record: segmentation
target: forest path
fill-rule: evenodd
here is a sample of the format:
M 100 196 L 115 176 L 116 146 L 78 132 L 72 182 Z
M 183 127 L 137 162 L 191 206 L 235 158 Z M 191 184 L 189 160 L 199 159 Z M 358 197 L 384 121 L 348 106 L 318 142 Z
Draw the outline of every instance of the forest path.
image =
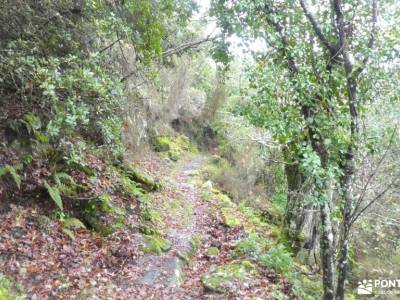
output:
M 183 276 L 183 268 L 194 249 L 195 239 L 198 238 L 203 230 L 204 223 L 204 219 L 209 213 L 207 204 L 203 201 L 201 201 L 199 192 L 191 181 L 193 176 L 205 163 L 206 157 L 200 156 L 190 156 L 183 159 L 172 171 L 169 177 L 164 179 L 168 185 L 160 192 L 154 193 L 153 198 L 153 204 L 161 218 L 164 226 L 164 236 L 170 243 L 166 252 L 161 255 L 146 255 L 139 259 L 138 264 L 147 267 L 141 278 L 136 281 L 136 283 L 145 285 L 171 287 L 177 287 L 182 284 Z
M 248 236 L 247 227 L 252 226 L 246 216 L 235 203 L 230 200 L 228 196 L 213 188 L 213 184 L 209 181 L 205 182 L 199 171 L 209 163 L 209 156 L 191 155 L 182 158 L 164 177 L 163 189 L 153 194 L 153 202 L 165 226 L 164 235 L 171 243 L 169 250 L 159 255 L 148 254 L 139 258 L 138 265 L 142 267 L 142 273 L 134 282 L 134 290 L 138 292 L 132 299 L 257 299 L 277 299 L 272 295 L 277 283 L 281 281 L 280 288 L 285 295 L 290 288 L 284 280 L 268 269 L 262 269 L 258 272 L 253 264 L 242 257 L 235 257 L 234 250 L 238 241 Z M 213 274 L 215 280 L 220 281 L 214 288 L 212 284 L 206 287 L 203 279 L 206 274 Z
M 150 194 L 152 214 L 158 221 L 160 235 L 145 235 L 138 230 L 138 202 L 127 199 L 126 204 L 132 206 L 127 223 L 136 226 L 128 226 L 104 238 L 91 230 L 80 228 L 74 231 L 74 240 L 66 235 L 59 221 L 48 218 L 43 213 L 48 213 L 39 206 L 29 206 L 13 205 L 1 214 L 0 231 L 0 271 L 22 284 L 28 299 L 105 299 L 126 300 L 155 299 L 159 300 L 214 299 L 277 299 L 271 294 L 277 289 L 287 295 L 290 288 L 285 279 L 266 268 L 258 267 L 246 257 L 236 255 L 237 242 L 249 236 L 249 228 L 259 231 L 259 236 L 268 236 L 268 229 L 262 226 L 259 220 L 256 228 L 241 206 L 231 201 L 227 195 L 214 188 L 211 182 L 205 182 L 202 170 L 210 162 L 208 156 L 200 154 L 185 155 L 176 163 L 150 152 L 147 158 L 144 154 L 136 161 L 132 160 L 133 164 L 161 181 L 162 188 Z M 219 280 L 216 285 L 208 285 L 203 279 L 208 277 Z

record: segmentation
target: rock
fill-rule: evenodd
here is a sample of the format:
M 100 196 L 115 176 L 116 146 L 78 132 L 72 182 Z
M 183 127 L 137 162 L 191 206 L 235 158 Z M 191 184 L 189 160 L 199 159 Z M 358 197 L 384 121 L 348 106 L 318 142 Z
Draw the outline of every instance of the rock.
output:
M 145 273 L 144 277 L 135 281 L 136 284 L 151 285 L 153 285 L 155 281 L 159 278 L 161 274 L 160 270 L 156 269 L 150 269 Z
M 153 191 L 158 190 L 161 188 L 161 184 L 148 175 L 143 172 L 136 169 L 132 166 L 128 166 L 130 167 L 124 167 L 124 170 L 129 179 L 140 184 L 145 189 L 149 191 Z
M 232 228 L 235 227 L 239 227 L 241 224 L 241 220 L 236 216 L 235 215 L 236 210 L 229 207 L 223 207 L 221 210 L 222 215 L 224 224 L 225 225 Z
M 184 263 L 178 257 L 174 257 L 170 259 L 169 259 L 166 264 L 165 266 L 167 271 L 170 276 L 167 280 L 167 286 L 172 287 L 176 287 L 180 286 L 183 282 L 183 274 L 182 270 L 183 266 Z
M 158 254 L 158 255 L 168 251 L 171 249 L 172 245 L 169 241 L 159 236 L 153 235 L 146 235 L 148 236 L 144 236 L 143 244 L 140 246 L 141 250 L 145 253 L 151 253 Z
M 231 289 L 234 285 L 239 283 L 243 284 L 252 280 L 252 275 L 255 275 L 257 273 L 256 268 L 251 262 L 247 261 L 242 261 L 244 262 L 230 264 L 219 266 L 214 270 L 202 276 L 201 280 L 206 290 L 206 291 L 220 293 L 224 293 Z
M 170 150 L 170 147 L 171 141 L 168 137 L 164 136 L 158 136 L 153 139 L 153 146 L 155 151 L 160 152 L 166 152 Z
M 218 248 L 216 247 L 209 247 L 207 250 L 208 257 L 209 255 L 211 258 L 216 257 L 220 254 L 220 252 Z
M 117 230 L 125 228 L 126 224 L 126 212 L 123 207 L 117 206 L 112 204 L 111 198 L 108 194 L 104 194 L 96 198 L 86 202 L 82 202 L 82 207 L 80 218 L 89 228 L 94 230 L 99 233 L 103 236 L 106 236 L 116 231 Z

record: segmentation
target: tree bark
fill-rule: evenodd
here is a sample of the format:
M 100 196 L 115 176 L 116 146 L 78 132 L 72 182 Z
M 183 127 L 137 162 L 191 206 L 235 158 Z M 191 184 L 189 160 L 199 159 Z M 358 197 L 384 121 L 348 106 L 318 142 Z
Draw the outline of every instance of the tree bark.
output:
M 334 252 L 334 242 L 333 235 L 332 226 L 330 218 L 330 213 L 329 204 L 326 200 L 321 209 L 321 221 L 322 225 L 321 246 L 321 258 L 323 270 L 323 280 L 324 296 L 324 300 L 335 300 L 335 283 Z

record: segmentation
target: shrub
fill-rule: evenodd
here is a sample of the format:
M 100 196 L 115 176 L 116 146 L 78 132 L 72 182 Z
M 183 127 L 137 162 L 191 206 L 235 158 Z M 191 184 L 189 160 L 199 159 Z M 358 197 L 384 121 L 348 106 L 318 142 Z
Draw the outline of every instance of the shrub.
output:
M 267 253 L 263 254 L 260 258 L 260 263 L 266 267 L 272 268 L 278 272 L 283 274 L 294 271 L 294 262 L 290 252 L 287 251 L 283 245 L 280 244 L 276 246 L 269 249 Z

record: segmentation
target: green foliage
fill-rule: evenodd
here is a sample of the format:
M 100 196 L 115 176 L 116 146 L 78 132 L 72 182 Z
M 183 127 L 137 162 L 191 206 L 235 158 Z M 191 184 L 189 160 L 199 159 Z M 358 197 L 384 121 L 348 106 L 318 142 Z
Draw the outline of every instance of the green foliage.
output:
M 139 198 L 140 206 L 140 210 L 139 217 L 141 224 L 140 230 L 145 234 L 149 235 L 158 234 L 160 233 L 160 228 L 162 228 L 164 224 L 163 224 L 161 216 L 159 211 L 154 208 L 153 204 L 149 195 L 144 194 Z
M 191 240 L 190 243 L 192 247 L 193 252 L 199 248 L 202 242 L 201 236 L 199 234 L 195 234 Z
M 171 246 L 171 243 L 167 240 L 159 236 L 155 235 L 148 235 L 144 236 L 144 243 L 140 246 L 141 250 L 145 253 L 152 253 L 160 255 L 162 252 L 166 252 L 170 250 Z
M 7 165 L 5 166 L 0 168 L 0 177 L 5 176 L 3 175 L 9 174 L 13 180 L 18 189 L 20 189 L 21 183 L 21 178 L 19 174 L 17 173 L 17 169 L 19 169 L 22 167 L 18 165 L 14 166 Z
M 10 284 L 8 280 L 7 280 L 3 274 L 0 274 L 0 299 L 5 299 L 5 300 L 9 299 L 9 292 Z
M 125 166 L 123 172 L 133 181 L 139 184 L 145 189 L 149 191 L 151 191 L 158 190 L 161 186 L 159 183 L 154 180 L 151 176 L 147 174 L 143 171 L 140 171 L 132 166 Z M 130 184 L 124 179 L 121 180 L 125 181 L 125 185 L 129 185 Z M 129 188 L 132 190 L 132 194 L 135 194 L 134 190 L 133 192 L 134 187 Z
M 221 210 L 221 214 L 223 219 L 224 225 L 225 225 L 232 228 L 239 227 L 243 224 L 242 223 L 240 219 L 236 214 L 237 212 L 235 208 L 227 207 L 222 207 Z
M 76 193 L 81 190 L 86 189 L 83 186 L 76 184 L 74 180 L 71 176 L 66 173 L 58 172 L 53 175 L 54 185 L 50 185 L 47 181 L 44 181 L 43 185 L 46 189 L 50 197 L 61 211 L 63 211 L 63 204 L 61 196 L 64 195 L 72 195 Z
M 140 197 L 144 194 L 144 190 L 136 183 L 126 176 L 123 176 L 120 178 L 121 182 L 121 187 L 122 191 L 126 193 L 128 195 L 135 198 Z
M 22 289 L 20 285 L 18 284 L 12 283 L 4 274 L 0 273 L 0 299 L 3 300 L 22 300 L 26 299 L 26 295 L 20 295 Z
M 86 228 L 86 227 L 79 219 L 72 217 L 63 217 L 61 219 L 63 227 L 63 232 L 67 235 L 73 240 L 75 240 L 75 235 L 73 230 L 81 228 Z
M 261 236 L 257 233 L 250 233 L 249 236 L 243 239 L 239 240 L 235 246 L 235 254 L 238 255 L 243 255 L 249 258 L 255 259 L 257 260 L 259 259 L 261 254 L 266 250 L 266 248 L 269 244 L 267 238 Z
M 184 32 L 189 18 L 197 7 L 192 0 L 170 0 L 166 1 L 132 0 L 109 3 L 102 0 L 93 0 L 74 3 L 70 1 L 40 2 L 30 0 L 15 4 L 13 1 L 5 1 L 0 14 L 0 20 L 7 24 L 0 29 L 0 103 L 5 109 L 8 128 L 15 133 L 9 139 L 33 143 L 49 144 L 62 152 L 69 164 L 83 164 L 85 147 L 91 144 L 111 154 L 111 158 L 119 157 L 125 152 L 121 136 L 128 98 L 128 94 L 121 70 L 121 60 L 126 60 L 127 52 L 133 52 L 129 56 L 132 68 L 143 67 L 161 59 L 168 35 L 175 35 L 176 31 L 170 23 L 181 26 L 179 32 Z
M 81 213 L 81 218 L 87 226 L 89 228 L 99 233 L 103 236 L 106 236 L 116 231 L 117 230 L 125 228 L 126 224 L 126 211 L 123 207 L 113 204 L 110 194 L 104 194 L 83 204 L 83 210 Z
M 288 252 L 284 246 L 280 244 L 274 247 L 273 247 L 260 257 L 260 263 L 263 265 L 274 269 L 278 272 L 283 274 L 294 271 L 294 262 L 290 252 Z
M 216 247 L 209 247 L 207 250 L 207 254 L 211 256 L 218 256 L 220 252 L 218 248 Z
M 57 188 L 61 194 L 71 194 L 76 191 L 74 189 L 74 188 L 76 185 L 76 184 L 72 177 L 69 175 L 65 173 L 57 173 L 53 176 Z
M 47 190 L 48 193 L 50 197 L 61 211 L 63 210 L 63 203 L 61 197 L 61 195 L 59 189 L 55 186 L 51 186 L 46 182 L 48 181 L 44 181 L 44 186 Z
M 246 280 L 250 280 L 251 276 L 252 275 L 257 273 L 256 267 L 252 263 L 248 261 L 242 261 L 241 263 L 233 264 L 235 263 L 219 266 L 212 272 L 203 275 L 201 279 L 203 284 L 207 290 L 212 292 L 223 293 L 227 292 L 227 287 L 236 282 L 245 282 Z
M 197 147 L 184 135 L 179 135 L 175 137 L 161 136 L 155 137 L 153 140 L 153 147 L 155 151 L 160 152 L 166 152 L 169 158 L 173 161 L 178 161 L 181 156 L 186 153 L 197 153 L 198 151 Z

